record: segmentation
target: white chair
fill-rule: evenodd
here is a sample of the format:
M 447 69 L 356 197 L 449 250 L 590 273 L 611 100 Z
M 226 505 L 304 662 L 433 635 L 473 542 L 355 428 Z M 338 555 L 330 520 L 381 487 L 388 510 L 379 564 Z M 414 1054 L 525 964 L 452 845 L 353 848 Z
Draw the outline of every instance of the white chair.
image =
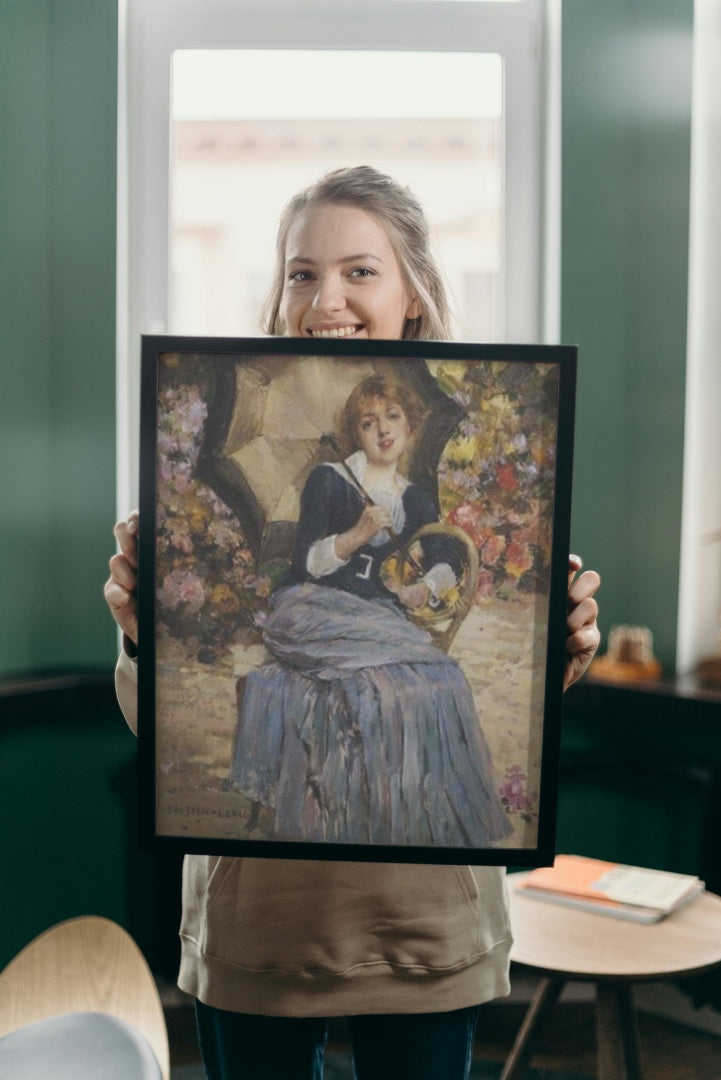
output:
M 0 1076 L 20 1080 L 169 1080 L 170 1071 L 168 1040 L 164 1014 L 153 976 L 139 948 L 125 930 L 110 920 L 94 916 L 84 916 L 56 924 L 33 940 L 0 972 Z

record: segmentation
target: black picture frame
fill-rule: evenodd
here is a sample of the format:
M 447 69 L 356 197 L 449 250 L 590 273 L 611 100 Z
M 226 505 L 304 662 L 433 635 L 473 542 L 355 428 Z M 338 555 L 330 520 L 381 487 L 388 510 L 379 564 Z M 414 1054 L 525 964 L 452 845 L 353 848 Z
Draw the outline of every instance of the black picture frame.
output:
M 576 347 L 560 346 L 285 338 L 206 338 L 162 336 L 142 338 L 139 575 L 139 707 L 140 839 L 143 849 L 283 858 L 534 866 L 553 862 L 565 645 L 576 366 Z M 394 481 L 397 529 L 383 532 L 386 545 L 309 575 L 304 537 L 341 521 L 343 500 L 357 500 L 360 514 L 367 492 L 342 448 L 328 438 L 350 389 L 372 376 L 384 376 L 404 388 L 403 416 L 422 403 Z M 390 591 L 421 579 L 430 604 L 411 614 Z M 362 556 L 372 594 L 357 595 L 366 584 L 342 576 Z M 431 506 L 440 524 L 415 537 Z M 375 446 L 351 461 L 371 471 Z

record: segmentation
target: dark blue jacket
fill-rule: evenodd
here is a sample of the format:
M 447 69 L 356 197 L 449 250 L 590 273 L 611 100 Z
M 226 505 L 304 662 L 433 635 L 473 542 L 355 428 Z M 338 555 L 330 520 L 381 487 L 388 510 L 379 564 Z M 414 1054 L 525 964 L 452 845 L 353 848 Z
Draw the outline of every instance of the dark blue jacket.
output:
M 344 533 L 355 525 L 364 510 L 364 500 L 358 490 L 332 467 L 320 464 L 311 472 L 302 493 L 300 514 L 290 572 L 283 584 L 298 583 L 311 580 L 353 593 L 367 599 L 379 597 L 396 599 L 379 578 L 382 562 L 397 549 L 392 539 L 379 546 L 367 544 L 357 550 L 346 564 L 336 571 L 319 579 L 313 579 L 306 569 L 308 552 L 312 544 L 328 536 Z M 424 525 L 439 520 L 431 498 L 419 487 L 410 483 L 402 496 L 406 520 L 399 537 L 406 545 L 416 531 Z M 458 574 L 459 568 L 452 544 L 440 537 L 431 536 L 423 541 L 425 571 L 438 562 L 448 562 Z

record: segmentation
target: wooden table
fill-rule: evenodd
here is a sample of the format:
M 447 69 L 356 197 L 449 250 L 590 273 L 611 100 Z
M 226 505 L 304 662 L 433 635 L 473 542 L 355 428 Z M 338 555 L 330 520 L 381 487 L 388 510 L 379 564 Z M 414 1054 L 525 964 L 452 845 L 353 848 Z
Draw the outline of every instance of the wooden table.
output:
M 656 924 L 642 924 L 578 910 L 525 897 L 517 886 L 526 874 L 508 874 L 514 944 L 510 956 L 514 962 L 543 975 L 501 1075 L 501 1080 L 520 1080 L 531 1058 L 534 1040 L 541 1023 L 558 998 L 567 980 L 594 982 L 596 989 L 596 1020 L 599 1080 L 642 1080 L 636 1019 L 633 1008 L 632 984 L 693 975 L 721 966 L 721 897 L 707 892 Z

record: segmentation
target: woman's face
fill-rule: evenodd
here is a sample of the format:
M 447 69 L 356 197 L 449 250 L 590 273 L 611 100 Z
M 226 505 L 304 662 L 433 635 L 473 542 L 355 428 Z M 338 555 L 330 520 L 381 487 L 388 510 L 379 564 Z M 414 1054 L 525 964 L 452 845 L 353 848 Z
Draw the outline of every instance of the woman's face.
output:
M 370 464 L 374 466 L 385 466 L 395 464 L 404 452 L 411 434 L 410 424 L 402 407 L 395 403 L 379 398 L 371 398 L 364 403 L 357 427 L 358 446 L 364 451 Z
M 299 216 L 289 230 L 286 245 L 285 282 L 281 308 L 288 336 L 400 339 L 406 318 L 414 318 L 421 314 L 420 303 L 408 288 L 386 230 L 375 217 L 359 207 L 327 203 L 312 207 Z

